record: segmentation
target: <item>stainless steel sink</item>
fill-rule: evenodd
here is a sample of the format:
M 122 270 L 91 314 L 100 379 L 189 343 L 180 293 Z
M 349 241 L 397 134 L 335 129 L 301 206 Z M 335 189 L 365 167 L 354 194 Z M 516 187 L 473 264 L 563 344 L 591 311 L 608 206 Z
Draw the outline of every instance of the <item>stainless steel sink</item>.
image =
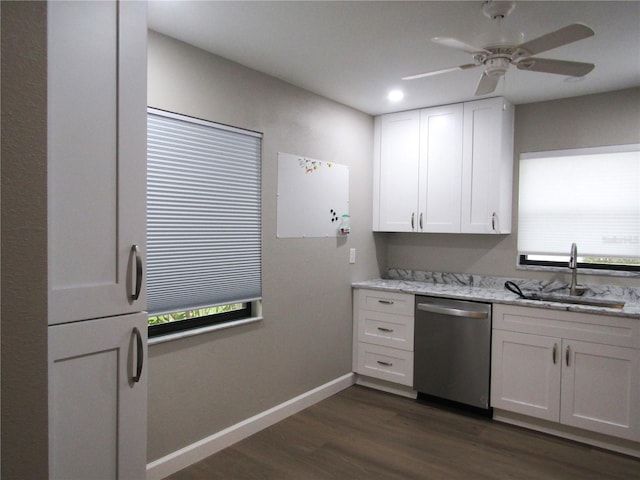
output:
M 513 281 L 507 280 L 504 285 L 507 290 L 518 295 L 521 299 L 541 301 L 580 305 L 601 307 L 621 309 L 625 306 L 625 302 L 621 300 L 607 299 L 592 297 L 585 297 L 574 295 L 534 292 L 525 294 L 521 288 Z
M 601 307 L 622 309 L 626 303 L 621 300 L 603 299 L 592 297 L 582 297 L 558 294 L 553 294 L 538 293 L 530 295 L 529 299 L 551 302 L 572 304 Z

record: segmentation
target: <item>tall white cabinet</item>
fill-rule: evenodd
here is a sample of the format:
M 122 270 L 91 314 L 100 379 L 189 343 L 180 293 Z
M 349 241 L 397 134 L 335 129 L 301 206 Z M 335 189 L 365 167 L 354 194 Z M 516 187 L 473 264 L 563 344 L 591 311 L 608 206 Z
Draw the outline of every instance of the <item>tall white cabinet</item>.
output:
M 374 150 L 373 231 L 453 233 L 511 233 L 511 219 L 513 154 L 513 106 L 500 97 L 379 116 L 375 120 Z
M 146 469 L 146 299 L 143 279 L 146 231 L 146 2 L 84 2 L 51 1 L 48 5 L 48 94 L 49 125 L 48 170 L 49 196 L 49 358 L 50 478 L 144 478 Z

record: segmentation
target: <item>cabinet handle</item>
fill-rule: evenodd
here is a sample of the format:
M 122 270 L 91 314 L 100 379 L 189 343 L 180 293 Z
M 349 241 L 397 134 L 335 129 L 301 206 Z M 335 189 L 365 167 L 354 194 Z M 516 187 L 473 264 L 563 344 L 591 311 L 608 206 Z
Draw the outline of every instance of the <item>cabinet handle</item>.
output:
M 393 301 L 389 300 L 385 300 L 379 299 L 378 302 L 382 304 L 389 305 L 393 305 L 394 303 Z
M 555 365 L 557 362 L 557 343 L 554 343 L 553 351 L 552 354 L 553 364 Z
M 498 220 L 496 212 L 493 212 L 492 215 L 491 221 L 491 225 L 492 231 L 497 232 L 498 230 L 498 226 L 497 228 L 498 222 Z
M 141 377 L 144 360 L 144 351 L 142 339 L 142 336 L 140 332 L 137 327 L 134 326 L 133 333 L 136 337 L 136 347 L 137 351 L 136 360 L 136 374 L 132 378 L 132 383 L 138 383 Z
M 386 362 L 378 360 L 377 363 L 381 365 L 389 367 L 393 366 L 393 364 L 389 362 Z
M 138 300 L 141 291 L 143 276 L 143 271 L 142 260 L 139 249 L 138 245 L 133 244 L 131 250 L 135 258 L 136 268 L 136 274 L 135 289 L 131 296 L 132 301 Z
M 411 219 L 411 227 L 413 231 L 415 228 L 415 212 L 412 212 Z
M 378 330 L 383 332 L 387 332 L 390 333 L 394 331 L 393 329 L 381 327 L 377 327 Z
M 567 368 L 568 367 L 570 366 L 570 357 L 571 355 L 570 346 L 567 346 L 566 350 L 565 359 Z
M 423 229 L 423 214 L 421 211 L 419 218 L 419 227 L 422 232 Z

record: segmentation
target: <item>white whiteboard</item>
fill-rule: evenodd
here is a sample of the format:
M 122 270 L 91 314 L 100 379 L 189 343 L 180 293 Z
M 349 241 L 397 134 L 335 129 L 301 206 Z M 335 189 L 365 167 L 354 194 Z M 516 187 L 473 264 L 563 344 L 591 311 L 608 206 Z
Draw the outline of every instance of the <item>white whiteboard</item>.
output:
M 343 214 L 348 214 L 349 182 L 349 170 L 347 166 L 297 155 L 278 153 L 277 210 L 277 238 L 334 237 L 339 235 L 338 230 Z

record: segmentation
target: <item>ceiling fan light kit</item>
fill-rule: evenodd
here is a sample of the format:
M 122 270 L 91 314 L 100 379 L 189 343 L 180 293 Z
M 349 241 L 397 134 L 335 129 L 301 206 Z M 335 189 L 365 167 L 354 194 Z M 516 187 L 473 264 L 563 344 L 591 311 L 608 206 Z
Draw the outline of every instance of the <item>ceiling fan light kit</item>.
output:
M 431 41 L 443 46 L 460 50 L 472 55 L 474 63 L 451 67 L 404 77 L 403 80 L 412 80 L 454 71 L 484 66 L 484 70 L 475 92 L 476 96 L 492 93 L 497 86 L 500 77 L 505 75 L 511 63 L 521 70 L 555 74 L 573 77 L 582 77 L 592 71 L 595 65 L 590 63 L 540 58 L 531 56 L 593 36 L 595 32 L 586 25 L 579 23 L 572 24 L 525 42 L 523 32 L 512 32 L 502 28 L 502 21 L 515 9 L 515 1 L 485 1 L 482 7 L 483 14 L 492 19 L 497 25 L 497 29 L 479 37 L 479 43 L 484 46 L 479 47 L 451 37 L 435 37 Z

